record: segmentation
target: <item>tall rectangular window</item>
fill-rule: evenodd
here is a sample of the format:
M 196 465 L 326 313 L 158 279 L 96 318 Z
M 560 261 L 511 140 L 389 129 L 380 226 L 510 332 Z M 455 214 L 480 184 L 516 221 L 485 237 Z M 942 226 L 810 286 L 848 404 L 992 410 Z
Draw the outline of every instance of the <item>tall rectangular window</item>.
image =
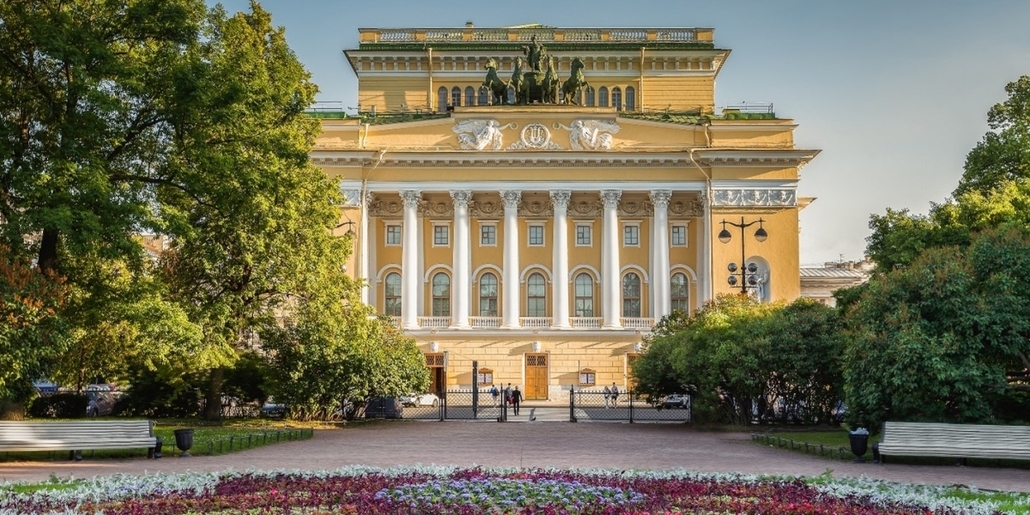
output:
M 528 242 L 529 246 L 544 246 L 544 227 L 539 225 L 530 225 L 528 228 L 528 236 L 529 240 Z
M 624 228 L 624 246 L 640 246 L 639 237 L 639 226 L 635 225 L 625 225 Z
M 679 225 L 671 226 L 671 238 L 670 238 L 672 246 L 686 246 L 687 240 L 687 230 L 686 226 Z
M 449 246 L 449 227 L 444 225 L 438 225 L 433 227 L 434 240 L 433 241 L 434 246 Z
M 401 245 L 402 233 L 400 225 L 387 225 L 386 228 L 386 245 Z
M 589 225 L 583 224 L 585 225 L 576 225 L 576 246 L 591 246 L 591 231 L 592 227 Z
M 495 246 L 497 243 L 497 228 L 493 225 L 482 225 L 480 228 L 480 245 L 487 246 Z

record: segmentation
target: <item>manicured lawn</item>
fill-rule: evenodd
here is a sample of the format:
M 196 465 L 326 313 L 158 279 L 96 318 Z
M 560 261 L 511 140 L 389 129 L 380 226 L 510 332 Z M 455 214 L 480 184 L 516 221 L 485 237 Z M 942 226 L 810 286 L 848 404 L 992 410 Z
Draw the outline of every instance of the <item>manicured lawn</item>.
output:
M 0 486 L 0 513 L 95 513 L 118 514 L 158 513 L 213 513 L 226 515 L 259 513 L 360 514 L 477 514 L 623 515 L 700 513 L 711 514 L 764 514 L 947 515 L 1009 513 L 1030 514 L 1030 495 L 994 493 L 943 487 L 904 485 L 866 479 L 838 479 L 829 474 L 807 480 L 785 477 L 765 477 L 728 474 L 705 474 L 682 471 L 662 472 L 595 470 L 590 471 L 421 467 L 385 469 L 350 467 L 333 471 L 297 472 L 291 471 L 201 473 L 137 476 L 114 476 L 86 481 L 42 483 L 44 488 Z

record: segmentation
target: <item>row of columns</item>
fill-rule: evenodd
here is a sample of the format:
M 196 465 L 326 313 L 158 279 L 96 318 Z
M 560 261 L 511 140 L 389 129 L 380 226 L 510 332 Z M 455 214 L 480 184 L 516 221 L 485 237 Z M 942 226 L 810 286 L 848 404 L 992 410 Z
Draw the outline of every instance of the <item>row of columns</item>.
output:
M 602 227 L 602 268 L 601 272 L 603 329 L 621 329 L 621 296 L 618 207 L 622 191 L 609 189 L 600 191 L 603 206 Z M 454 205 L 454 229 L 452 265 L 453 279 L 452 327 L 459 329 L 469 328 L 471 288 L 471 243 L 469 205 L 472 195 L 471 190 L 454 190 L 449 192 Z M 417 316 L 420 288 L 418 210 L 422 198 L 420 190 L 401 190 L 403 204 L 402 249 L 402 305 L 401 324 L 403 329 L 419 329 Z M 554 214 L 552 267 L 553 329 L 569 329 L 569 280 L 567 212 L 571 196 L 571 190 L 553 190 L 549 192 Z M 519 328 L 520 288 L 511 286 L 519 284 L 519 249 L 518 206 L 521 200 L 521 190 L 501 190 L 500 194 L 504 205 L 503 296 L 502 328 Z M 651 190 L 650 195 L 654 208 L 651 242 L 654 248 L 651 286 L 654 297 L 654 319 L 671 313 L 670 286 L 667 279 L 670 275 L 668 205 L 672 194 L 671 190 Z M 362 263 L 362 278 L 368 283 L 368 263 Z M 367 213 L 362 216 L 363 234 L 368 228 Z M 362 239 L 362 249 L 367 257 L 368 237 Z

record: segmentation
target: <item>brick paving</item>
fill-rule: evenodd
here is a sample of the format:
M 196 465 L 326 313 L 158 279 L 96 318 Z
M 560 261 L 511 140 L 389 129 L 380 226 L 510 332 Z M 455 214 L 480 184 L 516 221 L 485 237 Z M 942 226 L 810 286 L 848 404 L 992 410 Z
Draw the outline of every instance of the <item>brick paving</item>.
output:
M 383 467 L 420 464 L 499 467 L 544 467 L 666 470 L 679 468 L 701 471 L 782 474 L 812 476 L 831 470 L 834 476 L 866 476 L 907 483 L 975 486 L 982 489 L 1030 492 L 1030 470 L 1001 468 L 854 463 L 821 458 L 752 444 L 747 433 L 698 432 L 682 424 L 656 424 L 537 422 L 530 423 L 395 421 L 352 425 L 344 429 L 317 431 L 311 440 L 283 443 L 222 456 L 179 458 L 170 452 L 161 460 L 85 460 L 81 462 L 0 462 L 0 480 L 45 481 L 50 475 L 84 477 L 120 473 L 137 474 L 167 472 L 261 469 L 329 469 L 355 464 Z

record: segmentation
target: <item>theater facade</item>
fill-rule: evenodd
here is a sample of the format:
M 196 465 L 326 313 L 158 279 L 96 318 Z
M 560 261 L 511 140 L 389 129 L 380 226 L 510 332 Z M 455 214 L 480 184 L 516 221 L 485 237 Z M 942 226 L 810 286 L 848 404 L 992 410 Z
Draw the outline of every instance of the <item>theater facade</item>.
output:
M 571 387 L 630 386 L 632 365 L 654 323 L 675 310 L 691 312 L 716 295 L 744 291 L 767 301 L 799 297 L 798 213 L 809 201 L 798 197 L 799 170 L 819 152 L 793 145 L 794 120 L 778 118 L 770 105 L 715 108 L 715 79 L 731 52 L 716 46 L 712 28 L 555 28 L 537 25 L 482 29 L 468 24 L 465 28 L 361 29 L 358 48 L 343 52 L 358 79 L 359 117 L 333 109 L 313 111 L 323 126 L 310 159 L 338 182 L 346 198 L 338 233 L 353 232 L 355 246 L 349 269 L 364 283 L 363 298 L 419 343 L 433 372 L 433 389 L 512 383 L 521 387 L 529 399 L 557 399 Z

